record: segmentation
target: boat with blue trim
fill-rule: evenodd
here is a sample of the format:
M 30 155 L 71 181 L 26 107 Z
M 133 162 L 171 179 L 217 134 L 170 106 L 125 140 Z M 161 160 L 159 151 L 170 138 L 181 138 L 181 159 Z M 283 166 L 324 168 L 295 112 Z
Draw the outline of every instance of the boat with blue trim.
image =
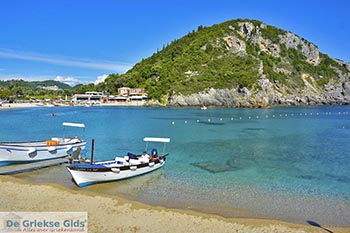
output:
M 80 153 L 80 151 L 85 149 L 86 144 L 85 140 L 81 139 L 77 136 L 71 137 L 63 137 L 59 138 L 52 138 L 48 140 L 39 141 L 17 142 L 0 142 L 0 166 L 8 165 L 18 163 L 24 163 L 35 162 L 44 160 L 55 159 L 65 157 L 68 155 L 78 156 L 76 155 Z M 85 128 L 85 124 L 77 123 L 64 122 L 62 125 L 66 127 L 74 127 Z
M 113 160 L 94 162 L 93 159 L 93 154 L 94 140 L 92 143 L 92 153 L 90 162 L 78 162 L 67 166 L 67 169 L 71 175 L 74 181 L 79 187 L 83 187 L 89 185 L 97 183 L 115 181 L 129 178 L 145 174 L 161 168 L 165 163 L 168 153 L 165 153 L 166 143 L 170 143 L 170 138 L 161 138 L 145 137 L 144 140 L 146 143 L 146 148 L 142 155 L 133 154 L 128 152 L 126 156 L 122 157 L 117 157 Z M 148 144 L 150 142 L 164 143 L 162 155 L 158 155 L 157 149 L 153 148 L 150 155 L 147 154 Z

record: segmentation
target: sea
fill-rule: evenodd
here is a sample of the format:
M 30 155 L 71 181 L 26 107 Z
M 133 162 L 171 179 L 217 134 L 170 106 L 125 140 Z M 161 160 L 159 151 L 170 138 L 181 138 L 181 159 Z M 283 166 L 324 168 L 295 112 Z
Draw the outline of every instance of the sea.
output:
M 144 137 L 167 137 L 172 139 L 165 149 L 169 154 L 163 168 L 142 176 L 115 182 L 103 183 L 80 188 L 75 185 L 64 165 L 56 166 L 13 175 L 31 183 L 52 183 L 64 186 L 70 189 L 93 192 L 120 197 L 156 206 L 195 211 L 227 217 L 274 219 L 296 223 L 306 224 L 313 222 L 323 225 L 350 226 L 350 106 L 284 107 L 257 109 L 211 108 L 204 110 L 196 108 L 121 107 L 73 107 L 31 108 L 4 110 L 0 111 L 0 141 L 27 141 L 44 140 L 56 137 L 77 135 L 87 140 L 87 148 L 81 153 L 90 159 L 92 138 L 95 142 L 94 161 L 113 159 L 117 156 L 123 156 L 130 152 L 137 154 L 145 150 Z M 87 128 L 64 128 L 62 122 L 84 123 Z M 161 152 L 164 145 L 153 145 Z

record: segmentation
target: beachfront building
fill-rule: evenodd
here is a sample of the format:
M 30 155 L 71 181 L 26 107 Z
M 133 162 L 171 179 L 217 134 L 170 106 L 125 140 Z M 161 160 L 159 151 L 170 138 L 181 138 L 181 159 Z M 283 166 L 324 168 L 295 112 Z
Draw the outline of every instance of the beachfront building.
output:
M 129 96 L 130 88 L 126 87 L 120 87 L 122 88 L 118 88 L 118 96 Z
M 141 103 L 146 101 L 148 97 L 145 89 L 143 88 L 138 88 L 120 87 L 122 88 L 118 88 L 118 95 L 124 97 L 128 97 L 128 102 L 135 103 Z
M 73 103 L 99 103 L 103 102 L 103 100 L 107 97 L 105 96 L 104 96 L 102 92 L 96 92 L 90 91 L 92 92 L 87 92 L 84 94 L 74 94 L 72 100 Z
M 72 103 L 77 104 L 93 104 L 108 103 L 112 103 L 129 104 L 127 103 L 136 104 L 142 104 L 146 101 L 148 96 L 147 95 L 146 90 L 143 88 L 135 88 L 123 87 L 118 89 L 118 94 L 117 96 L 101 93 L 103 92 L 95 92 L 91 91 L 84 94 L 74 94 L 72 98 Z
M 117 103 L 115 102 L 120 103 L 127 103 L 128 101 L 128 97 L 126 96 L 117 96 L 111 95 L 109 96 L 108 97 L 108 102 Z

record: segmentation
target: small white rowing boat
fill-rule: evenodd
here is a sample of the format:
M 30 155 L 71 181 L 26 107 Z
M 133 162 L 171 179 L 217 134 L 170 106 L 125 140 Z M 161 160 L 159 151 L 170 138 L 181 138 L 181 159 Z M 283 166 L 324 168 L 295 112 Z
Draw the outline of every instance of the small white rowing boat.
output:
M 86 142 L 76 136 L 74 137 L 51 138 L 50 140 L 21 142 L 0 142 L 0 166 L 7 165 L 15 163 L 24 163 L 33 162 L 52 159 L 61 158 L 66 156 L 70 154 L 74 154 L 78 153 L 85 148 Z M 84 128 L 86 126 L 84 124 L 72 123 L 64 122 L 63 126 Z

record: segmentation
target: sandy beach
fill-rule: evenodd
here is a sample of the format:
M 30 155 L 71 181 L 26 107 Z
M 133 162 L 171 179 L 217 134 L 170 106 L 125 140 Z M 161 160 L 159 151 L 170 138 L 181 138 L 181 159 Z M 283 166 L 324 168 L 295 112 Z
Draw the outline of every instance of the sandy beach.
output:
M 33 103 L 2 103 L 0 107 L 0 110 L 10 109 L 21 108 L 30 108 L 39 107 L 39 106 Z
M 39 212 L 44 211 L 67 212 L 76 211 L 88 213 L 88 226 L 89 232 L 221 232 L 305 232 L 349 232 L 350 228 L 338 228 L 322 226 L 324 229 L 307 225 L 302 225 L 292 224 L 274 220 L 240 219 L 224 218 L 217 216 L 182 210 L 169 209 L 158 207 L 154 207 L 131 201 L 128 201 L 120 198 L 92 193 L 84 190 L 73 191 L 58 185 L 50 184 L 29 184 L 19 179 L 8 176 L 0 176 L 0 211 L 34 211 Z
M 29 108 L 48 107 L 55 107 L 52 105 L 48 105 L 50 106 L 45 105 L 41 105 L 36 103 L 2 103 L 1 107 L 0 105 L 0 110 L 4 110 L 22 108 Z M 127 102 L 129 103 L 110 102 L 106 103 L 103 103 L 95 105 L 94 106 L 117 106 L 132 106 L 136 107 L 143 106 L 145 105 L 142 103 L 136 103 L 138 102 L 133 103 Z M 59 106 L 66 107 L 71 105 L 65 104 L 59 104 Z M 86 105 L 75 105 L 78 106 L 83 107 Z

